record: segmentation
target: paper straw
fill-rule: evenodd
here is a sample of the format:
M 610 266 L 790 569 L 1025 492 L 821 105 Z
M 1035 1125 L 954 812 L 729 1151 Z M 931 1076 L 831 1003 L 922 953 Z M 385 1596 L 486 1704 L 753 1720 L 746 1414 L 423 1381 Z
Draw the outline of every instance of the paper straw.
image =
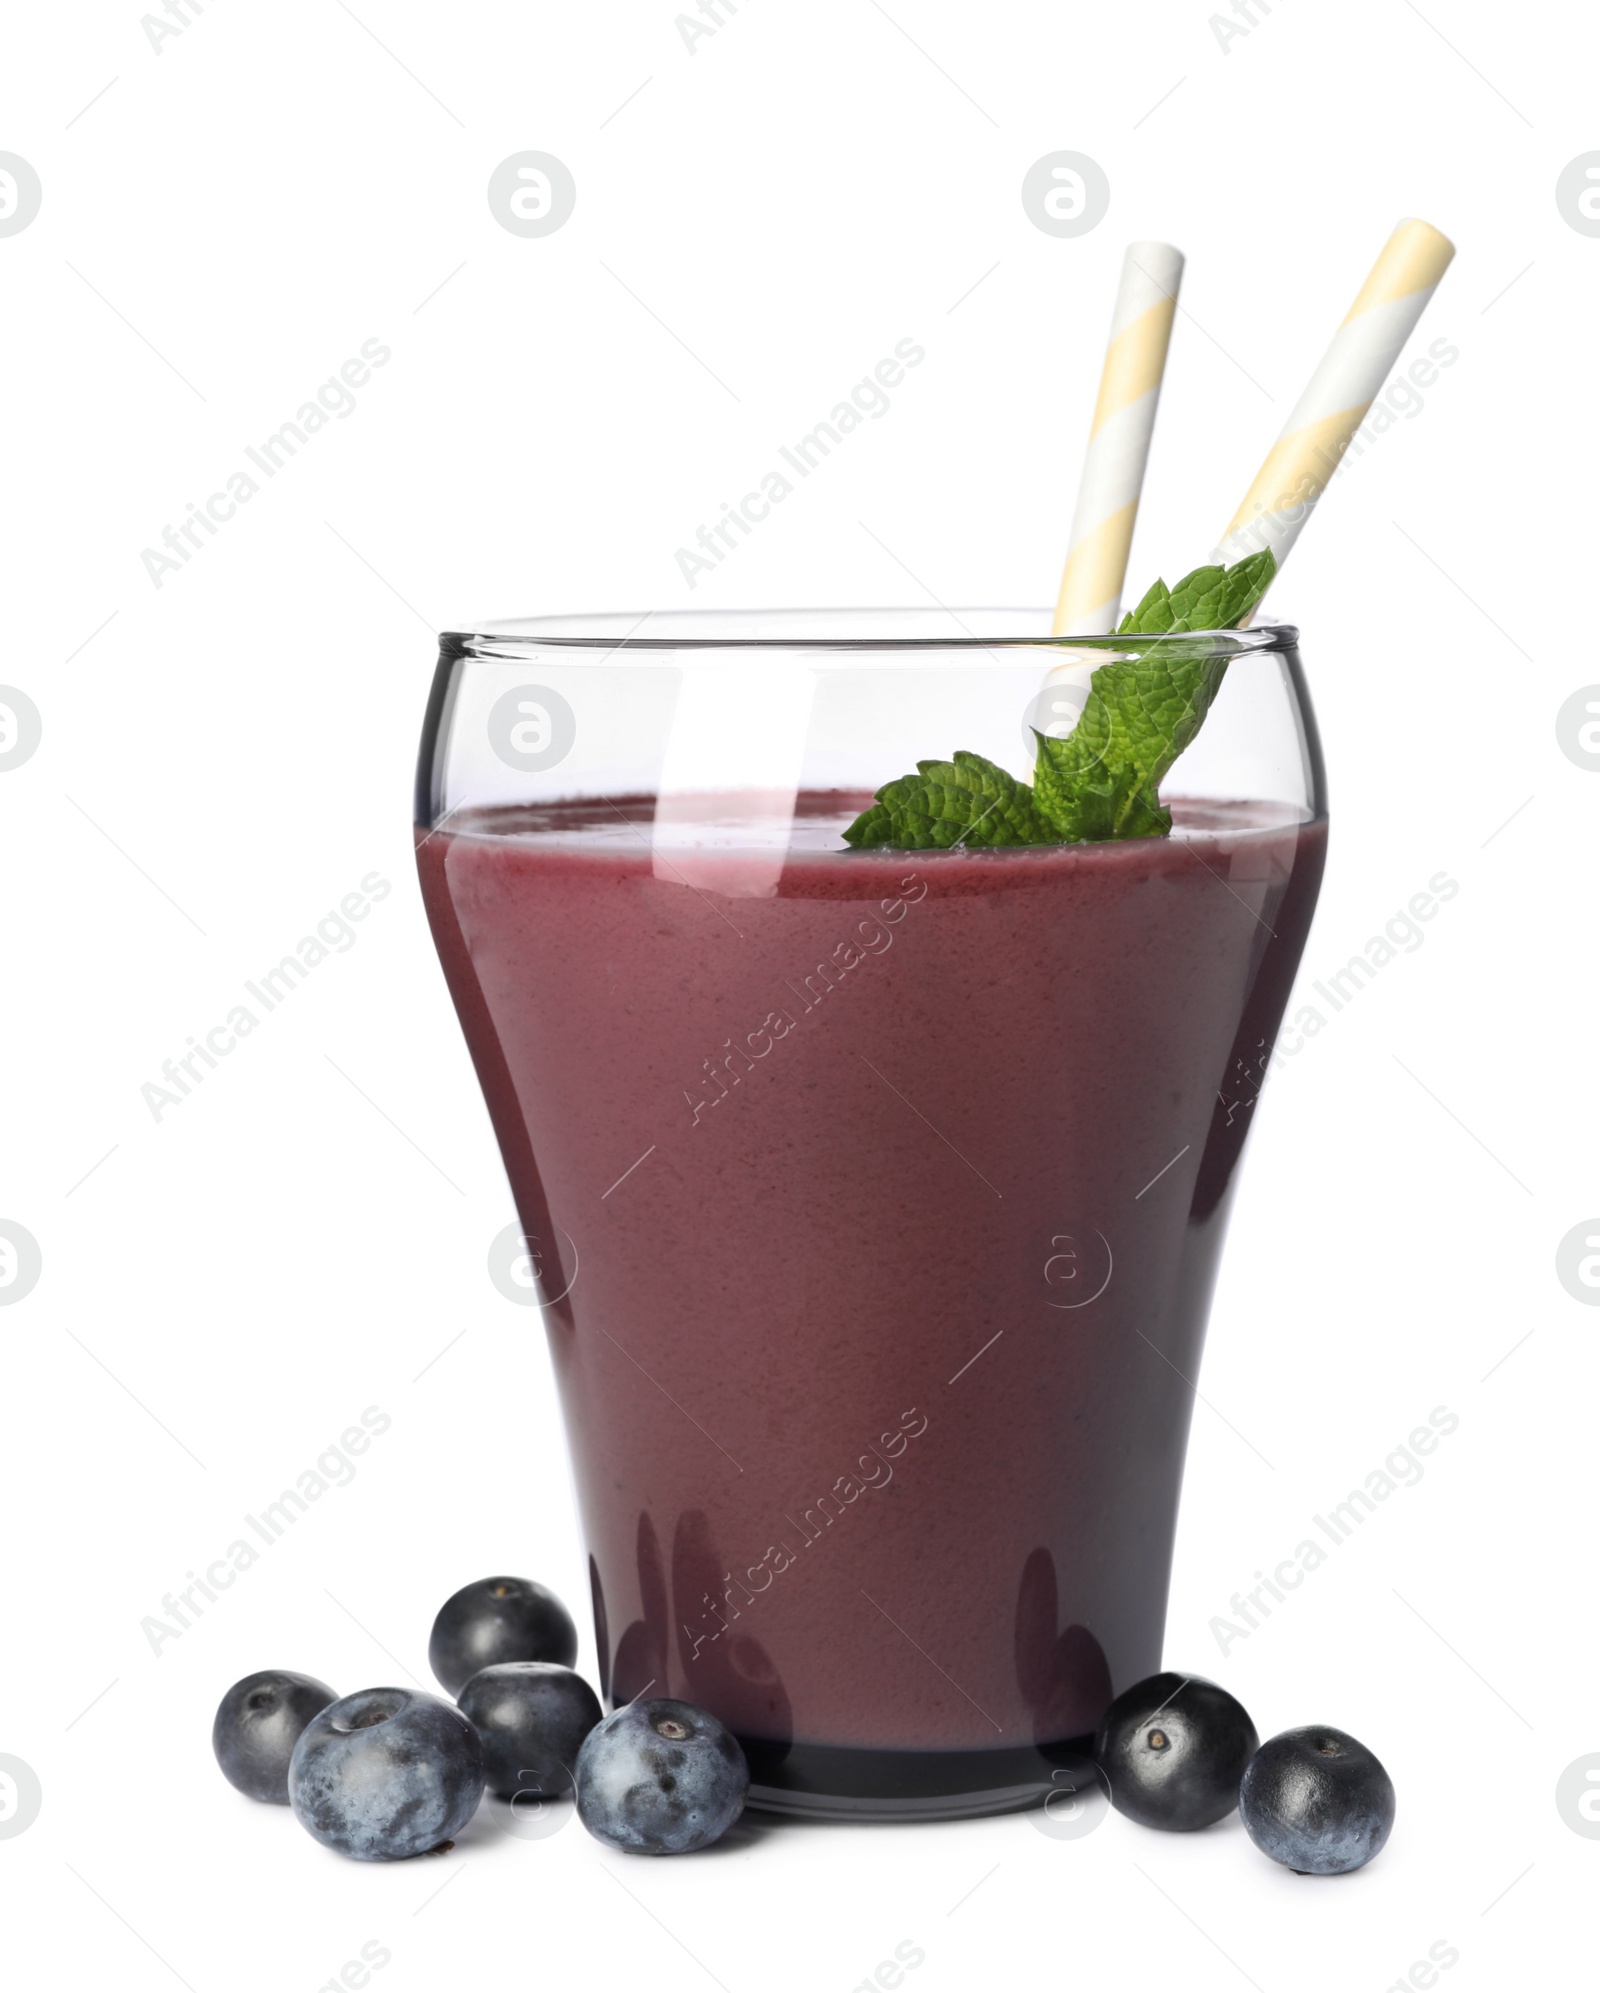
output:
M 1453 243 L 1428 223 L 1410 218 L 1398 224 L 1213 554 L 1214 562 L 1231 563 L 1269 546 L 1280 568 L 1395 362 L 1455 252 Z
M 1108 633 L 1116 622 L 1184 262 L 1183 254 L 1166 243 L 1142 242 L 1129 245 L 1122 268 L 1088 449 L 1085 458 L 1052 635 Z
M 659 780 L 651 838 L 654 877 L 735 898 L 773 898 L 786 863 L 808 742 L 818 675 L 798 655 L 775 654 L 756 663 L 694 664 L 682 667 Z M 738 770 L 738 790 L 730 786 L 730 771 Z

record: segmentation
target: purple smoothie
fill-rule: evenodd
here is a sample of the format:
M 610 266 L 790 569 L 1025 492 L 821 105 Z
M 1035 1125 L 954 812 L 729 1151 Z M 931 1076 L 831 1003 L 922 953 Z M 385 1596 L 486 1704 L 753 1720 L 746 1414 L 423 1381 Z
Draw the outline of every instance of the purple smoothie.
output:
M 649 799 L 463 813 L 418 843 L 427 912 L 548 1295 L 545 1311 L 589 1548 L 604 1691 L 618 1704 L 648 1688 L 708 1707 L 747 1741 L 761 1786 L 802 1788 L 851 1754 L 989 1754 L 998 1766 L 1089 1733 L 1112 1696 L 1159 1666 L 1178 1492 L 1200 1350 L 1232 1180 L 1316 898 L 1327 828 L 1276 806 L 1177 804 L 1173 838 L 970 854 L 842 851 L 837 834 L 865 798 L 810 796 L 775 893 L 754 899 L 718 893 L 715 855 L 699 857 L 692 887 L 652 871 Z

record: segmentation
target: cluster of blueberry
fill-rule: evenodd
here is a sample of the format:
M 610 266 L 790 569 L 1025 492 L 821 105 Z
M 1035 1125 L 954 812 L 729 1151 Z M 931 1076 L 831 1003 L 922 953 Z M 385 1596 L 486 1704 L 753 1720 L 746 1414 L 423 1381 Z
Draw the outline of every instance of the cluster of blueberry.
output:
M 1298 1873 L 1337 1875 L 1369 1862 L 1387 1842 L 1395 1816 L 1395 1789 L 1382 1764 L 1368 1748 L 1344 1732 L 1323 1724 L 1285 1731 L 1262 1744 L 1248 1713 L 1231 1694 L 1201 1677 L 1162 1672 L 1135 1685 L 1112 1703 L 1095 1736 L 1095 1761 L 1117 1810 L 1146 1826 L 1172 1831 L 1202 1829 L 1237 1808 L 1249 1836 L 1264 1853 Z
M 592 1835 L 616 1849 L 649 1855 L 689 1852 L 715 1843 L 740 1815 L 750 1781 L 737 1740 L 714 1715 L 676 1699 L 635 1700 L 605 1718 L 591 1686 L 572 1670 L 578 1638 L 571 1616 L 556 1595 L 531 1580 L 495 1576 L 459 1590 L 437 1614 L 428 1648 L 432 1669 L 455 1703 L 418 1691 L 377 1687 L 342 1698 L 317 1679 L 287 1670 L 264 1670 L 232 1685 L 215 1714 L 212 1746 L 226 1778 L 254 1799 L 288 1805 L 315 1839 L 358 1860 L 396 1860 L 446 1847 L 474 1816 L 486 1788 L 505 1800 L 575 1797 L 578 1815 Z M 1385 1846 L 1395 1815 L 1394 1787 L 1378 1758 L 1356 1739 L 1328 1725 L 1289 1730 L 1261 1745 L 1249 1714 L 1231 1694 L 1201 1677 L 1162 1673 L 1134 1685 L 1110 1705 L 1095 1738 L 1094 1761 L 1117 1810 L 1146 1826 L 1178 1832 L 1209 1826 L 1237 1807 L 1249 1836 L 1268 1856 L 1301 1873 L 1334 1874 L 1360 1868 Z
M 227 1779 L 251 1798 L 288 1805 L 316 1840 L 358 1860 L 396 1860 L 446 1847 L 474 1816 L 486 1787 L 503 1799 L 576 1797 L 578 1815 L 595 1838 L 630 1853 L 667 1854 L 699 1850 L 720 1838 L 741 1813 L 750 1776 L 739 1744 L 717 1719 L 689 1704 L 666 1698 L 634 1701 L 604 1719 L 594 1691 L 572 1668 L 578 1637 L 571 1616 L 556 1595 L 531 1580 L 496 1576 L 468 1586 L 449 1599 L 435 1620 L 428 1651 L 433 1672 L 456 1703 L 418 1691 L 378 1687 L 341 1698 L 315 1677 L 273 1669 L 243 1678 L 224 1695 L 213 1725 L 213 1749 Z

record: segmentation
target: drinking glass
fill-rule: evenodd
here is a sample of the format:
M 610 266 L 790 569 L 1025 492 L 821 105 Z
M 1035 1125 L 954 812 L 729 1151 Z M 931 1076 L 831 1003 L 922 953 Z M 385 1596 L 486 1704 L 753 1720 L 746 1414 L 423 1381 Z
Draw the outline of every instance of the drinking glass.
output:
M 1171 658 L 1173 637 L 1044 638 L 1047 611 L 971 610 L 572 617 L 501 623 L 443 637 L 418 764 L 417 859 L 432 930 L 509 1174 L 565 1415 L 587 1550 L 604 1697 L 679 1696 L 721 1716 L 747 1751 L 754 1805 L 823 1818 L 954 1818 L 1037 1804 L 1081 1753 L 1112 1696 L 1159 1667 L 1177 1505 L 1206 1319 L 1241 1154 L 1317 896 L 1327 835 L 1320 751 L 1291 626 L 1183 636 L 1226 665 L 1211 715 L 1164 785 L 1171 836 L 1015 849 L 852 850 L 841 833 L 885 781 L 965 747 L 1026 778 L 1039 731 L 1070 729 L 1092 668 L 1132 654 Z

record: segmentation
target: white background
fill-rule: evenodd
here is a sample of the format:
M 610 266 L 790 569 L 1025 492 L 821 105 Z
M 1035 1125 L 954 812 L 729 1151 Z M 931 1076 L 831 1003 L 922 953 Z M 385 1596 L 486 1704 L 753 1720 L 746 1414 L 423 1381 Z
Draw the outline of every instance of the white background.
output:
M 1599 244 L 1557 212 L 1557 173 L 1600 142 L 1592 91 L 1600 38 L 1578 9 L 1284 0 L 1223 51 L 1203 0 L 1092 7 L 751 0 L 689 54 L 667 0 L 584 6 L 215 0 L 155 52 L 132 0 L 14 11 L 0 86 L 0 141 L 41 175 L 40 217 L 1 243 L 8 681 L 42 710 L 43 747 L 0 781 L 8 952 L 3 1216 L 41 1241 L 42 1281 L 0 1320 L 6 1589 L 0 1747 L 38 1772 L 43 1813 L 0 1849 L 7 1973 L 19 1983 L 313 1992 L 375 1938 L 391 1955 L 375 1986 L 855 1987 L 905 1939 L 925 1951 L 915 1993 L 996 1983 L 1380 1991 L 1445 1939 L 1450 1990 L 1534 1982 L 1580 1963 L 1600 1853 L 1557 1813 L 1557 1776 L 1599 1745 L 1588 1527 L 1599 1321 L 1557 1283 L 1557 1242 L 1600 1207 L 1593 1157 L 1594 776 L 1559 751 L 1556 710 L 1600 673 L 1587 616 Z M 1155 235 L 1190 255 L 1130 582 L 1179 573 L 1208 552 L 1384 238 L 1404 213 L 1432 219 L 1460 248 L 1412 350 L 1443 335 L 1461 356 L 1327 497 L 1269 605 L 1301 624 L 1332 777 L 1335 839 L 1304 979 L 1336 969 L 1441 869 L 1460 894 L 1267 1088 L 1217 1299 L 1180 1530 L 1166 1657 L 1238 1692 L 1263 1731 L 1331 1720 L 1372 1743 L 1396 1779 L 1400 1823 L 1379 1862 L 1341 1883 L 1274 1869 L 1234 1825 L 1169 1839 L 1113 1817 L 1082 1841 L 1050 1839 L 1028 1818 L 914 1829 L 742 1827 L 719 1856 L 655 1864 L 607 1854 L 575 1825 L 527 1844 L 483 1816 L 453 1857 L 386 1868 L 343 1863 L 221 1782 L 208 1749 L 212 1707 L 235 1676 L 287 1664 L 351 1688 L 419 1675 L 433 1609 L 471 1576 L 526 1569 L 583 1607 L 583 1561 L 539 1330 L 490 1286 L 484 1253 L 512 1206 L 412 883 L 408 796 L 435 630 L 493 614 L 802 602 L 1049 602 L 1056 580 L 1122 246 Z M 674 553 L 906 336 L 929 355 L 872 421 L 690 597 Z M 394 888 L 340 953 L 158 1125 L 139 1089 L 372 870 Z M 140 1625 L 369 1404 L 393 1422 L 341 1487 L 157 1658 Z M 1222 1655 L 1208 1624 L 1439 1405 L 1460 1429 L 1273 1617 Z M 157 590 L 140 557 L 372 337 L 394 355 L 338 419 Z M 497 226 L 484 194 L 493 167 L 525 148 L 556 153 L 577 178 L 574 218 L 538 241 Z M 1064 147 L 1105 167 L 1110 215 L 1082 239 L 1048 237 L 1022 211 L 1024 171 Z

